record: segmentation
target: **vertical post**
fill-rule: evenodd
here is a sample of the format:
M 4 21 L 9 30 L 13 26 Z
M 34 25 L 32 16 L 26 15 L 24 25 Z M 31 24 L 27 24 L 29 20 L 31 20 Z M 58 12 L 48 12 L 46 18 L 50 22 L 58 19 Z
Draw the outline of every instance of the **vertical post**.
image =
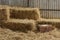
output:
M 27 7 L 29 7 L 29 0 L 27 0 Z

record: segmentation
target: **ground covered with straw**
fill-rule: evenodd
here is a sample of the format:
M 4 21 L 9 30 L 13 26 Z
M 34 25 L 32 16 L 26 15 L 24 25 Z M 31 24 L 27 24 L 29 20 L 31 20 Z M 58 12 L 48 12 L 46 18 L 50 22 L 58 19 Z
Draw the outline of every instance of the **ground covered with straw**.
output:
M 26 33 L 18 31 L 14 31 L 9 29 L 4 28 L 0 28 L 0 40 L 60 40 L 60 31 L 57 29 L 51 30 L 53 31 L 43 33 L 37 32 L 38 33 L 30 31 L 29 31 Z

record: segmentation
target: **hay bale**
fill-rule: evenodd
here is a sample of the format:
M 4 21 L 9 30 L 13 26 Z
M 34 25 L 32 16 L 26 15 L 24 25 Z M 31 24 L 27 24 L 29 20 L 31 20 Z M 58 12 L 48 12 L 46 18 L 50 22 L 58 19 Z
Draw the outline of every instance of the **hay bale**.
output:
M 41 19 L 37 21 L 41 21 L 40 22 L 42 21 L 47 22 L 59 23 L 60 23 L 60 19 L 51 19 L 39 18 Z
M 36 8 L 22 8 L 18 9 L 19 8 L 15 9 L 10 9 L 10 18 L 21 19 L 32 19 L 36 20 L 40 19 L 40 13 L 38 9 Z
M 0 5 L 0 21 L 5 20 L 5 22 L 8 18 L 8 15 L 9 11 L 8 13 L 9 9 L 10 6 L 4 5 Z
M 3 20 L 7 20 L 6 9 L 0 9 L 0 21 Z
M 28 20 L 24 21 L 26 22 L 19 22 L 15 21 L 17 22 L 10 21 L 6 23 L 4 23 L 3 22 L 2 27 L 8 28 L 14 30 L 18 30 L 26 32 L 26 31 L 31 30 L 35 30 L 35 23 L 31 21 L 29 23 Z M 22 19 L 21 21 L 23 21 Z

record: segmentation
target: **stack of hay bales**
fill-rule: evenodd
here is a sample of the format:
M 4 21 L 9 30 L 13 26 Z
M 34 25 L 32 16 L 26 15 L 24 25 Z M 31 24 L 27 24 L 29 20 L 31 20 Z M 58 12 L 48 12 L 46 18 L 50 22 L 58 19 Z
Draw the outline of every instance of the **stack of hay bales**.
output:
M 9 29 L 16 30 L 24 31 L 29 30 L 36 30 L 36 22 L 35 24 L 36 20 L 39 20 L 40 18 L 40 13 L 38 9 L 36 8 L 23 8 L 11 7 L 8 6 L 6 9 L 6 13 L 7 17 L 4 17 L 8 19 L 3 23 L 2 22 L 2 27 L 11 28 Z

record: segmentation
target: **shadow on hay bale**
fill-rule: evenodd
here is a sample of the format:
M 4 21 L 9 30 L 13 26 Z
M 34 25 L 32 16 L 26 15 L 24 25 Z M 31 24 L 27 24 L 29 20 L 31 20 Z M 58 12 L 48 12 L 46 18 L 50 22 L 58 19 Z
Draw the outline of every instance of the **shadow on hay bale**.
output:
M 31 31 L 33 29 L 33 25 L 30 23 L 24 24 L 26 23 L 14 23 L 10 22 L 8 23 L 2 23 L 1 27 L 3 28 L 7 28 L 12 30 L 15 31 L 26 32 Z

